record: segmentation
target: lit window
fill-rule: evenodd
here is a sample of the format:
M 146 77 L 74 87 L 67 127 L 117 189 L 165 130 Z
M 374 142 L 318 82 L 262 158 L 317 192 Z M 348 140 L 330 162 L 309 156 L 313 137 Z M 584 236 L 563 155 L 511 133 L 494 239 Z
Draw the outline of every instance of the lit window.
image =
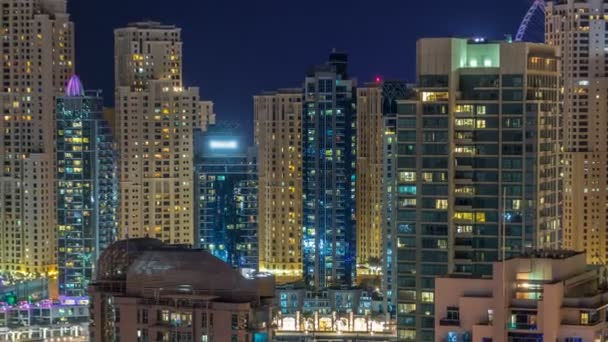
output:
M 459 128 L 474 128 L 474 119 L 456 119 L 455 122 L 455 126 Z
M 454 219 L 459 220 L 473 220 L 473 213 L 469 212 L 457 212 L 455 213 L 454 214 Z
M 416 173 L 414 172 L 400 172 L 399 175 L 399 181 L 402 182 L 412 182 L 416 181 Z
M 434 293 L 432 292 L 421 292 L 421 301 L 425 303 L 433 303 L 434 301 Z
M 436 209 L 448 209 L 448 200 L 446 199 L 440 199 L 436 200 Z
M 423 177 L 424 182 L 432 182 L 433 180 L 433 174 L 430 172 L 426 172 L 422 174 L 422 179 Z
M 422 101 L 425 102 L 443 101 L 447 101 L 449 98 L 449 93 L 447 92 L 423 92 L 422 95 Z
M 458 113 L 472 113 L 473 111 L 473 105 L 456 105 L 455 112 Z

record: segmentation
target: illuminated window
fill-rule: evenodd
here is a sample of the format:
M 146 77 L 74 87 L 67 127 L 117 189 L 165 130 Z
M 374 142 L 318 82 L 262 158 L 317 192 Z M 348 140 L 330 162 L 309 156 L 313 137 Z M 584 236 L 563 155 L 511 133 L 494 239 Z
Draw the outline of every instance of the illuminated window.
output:
M 446 199 L 440 199 L 436 200 L 436 209 L 448 209 L 448 200 Z
M 471 146 L 461 146 L 459 147 L 455 147 L 454 152 L 456 153 L 471 154 L 475 154 L 476 150 L 475 151 L 475 147 Z
M 399 181 L 402 182 L 412 182 L 416 181 L 416 173 L 414 172 L 400 172 L 399 175 Z
M 455 110 L 456 113 L 472 113 L 473 111 L 473 105 L 456 105 Z
M 458 225 L 457 228 L 457 233 L 461 234 L 472 233 L 473 229 L 473 226 L 471 225 Z
M 486 120 L 477 120 L 476 123 L 476 128 L 480 129 L 482 128 L 486 128 Z
M 475 188 L 471 186 L 457 186 L 455 189 L 455 193 L 457 194 L 461 194 L 474 195 L 475 193 Z
M 486 113 L 486 106 L 484 105 L 478 105 L 476 108 L 476 113 L 479 115 L 485 115 Z
M 454 214 L 454 219 L 461 220 L 473 220 L 473 213 L 469 212 L 457 212 L 455 213 Z
M 422 174 L 423 181 L 426 182 L 432 182 L 433 180 L 433 174 L 430 172 L 426 172 Z
M 421 292 L 421 301 L 425 303 L 434 303 L 434 293 L 432 292 L 423 292 L 425 291 Z
M 416 304 L 398 304 L 398 312 L 401 314 L 406 314 L 415 313 L 416 309 Z
M 449 98 L 449 93 L 447 92 L 422 92 L 422 101 L 425 102 L 443 101 L 447 101 Z
M 521 210 L 521 200 L 512 200 L 512 203 L 511 208 L 515 210 Z
M 473 119 L 456 119 L 455 122 L 455 126 L 459 128 L 474 128 L 475 126 L 475 120 Z
M 399 186 L 398 188 L 398 192 L 402 194 L 411 195 L 416 195 L 417 191 L 417 190 L 416 186 Z
M 483 223 L 487 222 L 486 221 L 486 214 L 484 213 L 476 213 L 475 218 L 476 222 Z
M 401 199 L 399 203 L 399 207 L 402 208 L 415 208 L 417 203 L 416 199 Z

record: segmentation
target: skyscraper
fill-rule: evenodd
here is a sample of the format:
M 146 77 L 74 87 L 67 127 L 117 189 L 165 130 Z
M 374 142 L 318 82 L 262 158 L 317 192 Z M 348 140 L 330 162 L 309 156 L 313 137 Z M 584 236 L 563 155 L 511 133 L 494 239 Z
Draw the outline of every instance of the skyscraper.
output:
M 279 283 L 301 280 L 303 268 L 302 257 L 302 99 L 302 89 L 282 89 L 276 92 L 266 93 L 254 97 L 254 140 L 258 151 L 259 189 L 258 241 L 259 245 L 259 265 L 260 271 L 273 273 Z
M 117 157 L 109 125 L 103 118 L 103 100 L 99 91 L 85 92 L 77 76 L 73 76 L 67 87 L 66 95 L 57 98 L 56 137 L 57 194 L 59 295 L 73 297 L 86 297 L 88 284 L 95 276 L 95 264 L 101 252 L 117 238 L 118 200 Z
M 1 138 L 0 159 L 2 163 L 2 176 L 0 180 L 0 271 L 36 274 L 54 273 L 56 267 L 56 214 L 54 196 L 54 181 L 53 144 L 55 96 L 63 93 L 69 77 L 73 74 L 74 54 L 73 24 L 69 19 L 66 2 L 61 0 L 0 0 L 1 10 L 0 21 L 3 42 L 0 99 L 2 114 L 0 118 Z
M 392 247 L 397 260 L 390 272 L 398 275 L 394 281 L 393 302 L 397 303 L 398 339 L 408 341 L 433 341 L 434 313 L 434 277 L 451 273 L 479 276 L 491 275 L 493 261 L 516 255 L 530 248 L 556 248 L 560 246 L 561 213 L 559 209 L 561 146 L 559 60 L 557 49 L 543 44 L 474 41 L 446 39 L 420 39 L 417 48 L 417 99 L 399 100 L 393 138 L 387 140 L 388 161 L 392 171 L 387 173 L 385 191 L 392 196 L 392 215 L 388 220 L 397 236 Z
M 258 198 L 257 183 L 257 161 L 255 148 L 250 147 L 245 136 L 237 134 L 239 130 L 238 125 L 222 124 L 210 126 L 206 132 L 199 131 L 195 132 L 195 225 L 198 235 L 198 246 L 235 267 L 258 269 L 257 226 Z
M 585 250 L 587 254 L 587 262 L 605 264 L 608 260 L 608 118 L 608 102 L 607 98 L 608 86 L 608 30 L 605 24 L 605 15 L 608 11 L 608 3 L 598 0 L 577 1 L 571 0 L 548 1 L 546 8 L 546 43 L 560 48 L 562 52 L 561 72 L 563 76 L 564 146 L 564 183 L 563 202 L 564 246 L 576 250 Z
M 199 88 L 185 88 L 182 81 L 182 52 L 181 29 L 153 22 L 133 23 L 115 31 L 116 126 L 119 131 L 117 138 L 120 154 L 119 172 L 121 192 L 120 237 L 155 237 L 166 242 L 194 245 L 195 240 L 193 209 L 193 130 L 209 120 L 201 118 L 203 112 L 212 113 L 199 101 Z
M 405 82 L 397 81 L 391 81 L 383 82 L 379 77 L 374 83 L 370 83 L 357 89 L 357 123 L 356 210 L 357 279 L 358 283 L 368 277 L 379 277 L 383 258 L 386 251 L 383 247 L 383 183 L 384 153 L 384 117 L 396 113 L 396 100 L 404 98 L 408 93 L 408 88 Z
M 304 276 L 308 285 L 317 288 L 323 288 L 329 285 L 345 284 L 349 285 L 353 282 L 356 267 L 355 252 L 355 190 L 356 138 L 356 105 L 355 80 L 349 78 L 347 71 L 347 54 L 330 53 L 329 63 L 314 68 L 305 78 L 303 114 L 303 176 Z

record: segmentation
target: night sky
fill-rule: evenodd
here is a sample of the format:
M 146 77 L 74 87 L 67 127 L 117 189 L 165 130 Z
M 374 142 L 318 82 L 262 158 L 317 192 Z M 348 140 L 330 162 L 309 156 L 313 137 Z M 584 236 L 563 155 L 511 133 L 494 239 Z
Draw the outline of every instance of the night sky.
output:
M 418 38 L 446 36 L 468 37 L 479 36 L 501 40 L 505 34 L 514 34 L 532 0 L 366 0 L 309 0 L 305 1 L 281 0 L 68 0 L 72 18 L 76 26 L 76 68 L 87 89 L 103 89 L 108 105 L 113 102 L 113 29 L 134 21 L 151 20 L 181 26 L 184 43 L 184 77 L 186 85 L 201 87 L 201 99 L 214 100 L 218 121 L 238 120 L 244 123 L 244 129 L 250 129 L 253 114 L 252 96 L 264 90 L 272 90 L 282 87 L 301 86 L 308 66 L 324 63 L 331 48 L 350 53 L 350 74 L 358 79 L 360 85 L 378 75 L 386 79 L 402 79 L 414 82 L 415 62 L 415 43 Z

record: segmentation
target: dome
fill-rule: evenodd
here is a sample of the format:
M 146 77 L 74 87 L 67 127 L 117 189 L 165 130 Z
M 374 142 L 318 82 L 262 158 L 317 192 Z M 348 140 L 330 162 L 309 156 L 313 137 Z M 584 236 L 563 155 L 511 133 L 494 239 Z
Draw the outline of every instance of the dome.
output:
M 98 263 L 97 280 L 125 280 L 127 271 L 129 267 L 140 255 L 146 251 L 162 249 L 165 245 L 160 240 L 149 238 L 140 238 L 136 239 L 123 240 L 115 242 L 104 251 L 99 259 Z
M 77 75 L 73 75 L 68 82 L 67 86 L 66 87 L 66 95 L 69 96 L 73 97 L 84 96 L 84 88 L 78 76 Z
M 239 272 L 226 263 L 207 252 L 202 250 L 186 249 L 173 249 L 169 248 L 161 251 L 149 251 L 141 253 L 135 261 L 131 263 L 127 272 L 127 279 L 128 287 L 136 288 L 147 287 L 169 288 L 186 286 L 195 290 L 209 289 L 224 290 L 230 290 L 236 287 L 246 286 L 245 278 L 241 276 Z

